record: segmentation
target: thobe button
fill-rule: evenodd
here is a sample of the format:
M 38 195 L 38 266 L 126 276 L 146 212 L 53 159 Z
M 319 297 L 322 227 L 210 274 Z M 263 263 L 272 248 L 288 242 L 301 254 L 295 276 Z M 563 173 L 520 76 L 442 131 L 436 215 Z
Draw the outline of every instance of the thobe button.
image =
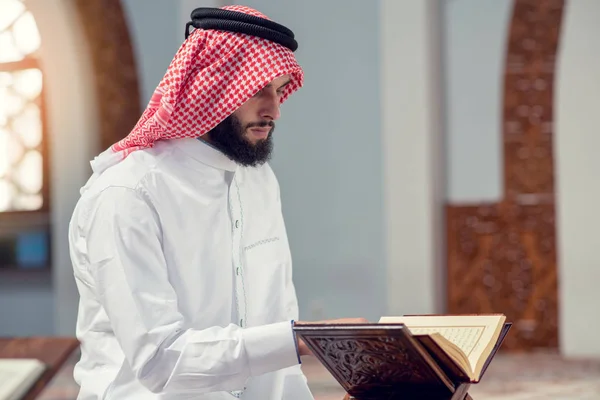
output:
M 243 319 L 240 319 L 240 327 L 243 327 Z
M 239 267 L 237 267 L 236 270 L 236 275 L 239 275 Z
M 239 220 L 236 220 L 235 223 L 235 227 L 238 228 L 239 228 Z

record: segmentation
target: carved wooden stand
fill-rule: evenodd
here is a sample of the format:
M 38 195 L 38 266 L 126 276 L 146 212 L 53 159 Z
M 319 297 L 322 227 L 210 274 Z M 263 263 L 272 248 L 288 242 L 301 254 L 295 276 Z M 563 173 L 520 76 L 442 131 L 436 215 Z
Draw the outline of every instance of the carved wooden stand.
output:
M 428 336 L 411 334 L 404 324 L 321 324 L 315 323 L 295 325 L 294 330 L 298 336 L 346 391 L 345 400 L 472 400 L 468 392 L 473 380 Z M 481 379 L 493 357 L 501 345 L 512 324 L 506 322 L 490 355 L 485 361 L 479 377 Z

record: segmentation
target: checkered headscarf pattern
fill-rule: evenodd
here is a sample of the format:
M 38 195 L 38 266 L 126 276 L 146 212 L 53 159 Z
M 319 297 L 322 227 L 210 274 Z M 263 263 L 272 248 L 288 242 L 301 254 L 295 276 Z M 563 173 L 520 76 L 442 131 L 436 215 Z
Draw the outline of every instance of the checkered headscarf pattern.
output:
M 291 83 L 287 85 L 281 99 L 282 103 L 303 84 L 303 71 L 296 61 L 292 51 L 281 45 L 268 40 L 244 34 L 212 30 L 194 30 L 178 51 L 138 122 L 128 136 L 113 145 L 92 162 L 95 171 L 105 168 L 123 159 L 133 151 L 150 147 L 159 140 L 202 136 L 221 122 L 272 80 L 287 73 L 291 76 Z M 267 19 L 262 13 L 244 6 L 226 6 L 222 9 L 241 12 Z

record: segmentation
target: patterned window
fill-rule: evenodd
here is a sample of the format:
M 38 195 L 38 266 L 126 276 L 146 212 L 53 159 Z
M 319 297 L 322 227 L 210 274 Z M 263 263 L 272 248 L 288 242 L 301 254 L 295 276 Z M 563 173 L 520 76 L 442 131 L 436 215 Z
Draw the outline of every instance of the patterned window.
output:
M 0 0 L 0 225 L 0 268 L 19 268 L 47 266 L 49 261 L 49 199 L 48 162 L 44 118 L 43 95 L 44 77 L 38 53 L 41 43 L 40 35 L 34 18 L 23 0 Z

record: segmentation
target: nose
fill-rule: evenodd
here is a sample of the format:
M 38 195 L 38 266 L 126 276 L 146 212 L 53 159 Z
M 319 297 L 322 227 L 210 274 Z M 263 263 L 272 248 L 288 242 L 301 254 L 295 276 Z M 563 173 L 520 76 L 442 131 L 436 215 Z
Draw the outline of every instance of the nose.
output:
M 263 103 L 261 109 L 261 118 L 269 120 L 274 121 L 280 118 L 280 100 L 276 93 L 274 93 L 264 96 Z

